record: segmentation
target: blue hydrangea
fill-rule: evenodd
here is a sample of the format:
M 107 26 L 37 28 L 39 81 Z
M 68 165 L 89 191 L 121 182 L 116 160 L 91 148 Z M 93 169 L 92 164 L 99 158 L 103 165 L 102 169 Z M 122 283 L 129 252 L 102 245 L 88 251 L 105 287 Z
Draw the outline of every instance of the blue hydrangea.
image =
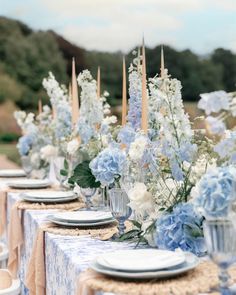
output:
M 122 143 L 123 144 L 125 144 L 128 148 L 130 145 L 135 139 L 136 134 L 134 129 L 128 125 L 123 126 L 119 132 L 118 137 L 118 141 Z
M 18 143 L 17 147 L 18 147 L 19 152 L 21 156 L 25 156 L 28 155 L 29 152 L 32 147 L 35 137 L 33 134 L 28 134 L 23 136 L 19 139 Z
M 189 203 L 180 203 L 175 207 L 171 213 L 165 213 L 157 220 L 156 225 L 157 234 L 156 243 L 157 247 L 161 249 L 175 250 L 175 249 L 179 248 L 185 251 L 191 252 L 199 256 L 205 254 L 206 250 L 204 239 L 203 235 L 202 226 L 203 217 L 199 213 L 195 211 L 193 204 Z
M 235 200 L 235 185 L 236 169 L 230 166 L 226 167 L 220 167 L 213 170 L 204 175 L 199 182 L 197 186 L 196 191 L 195 205 L 201 209 L 206 218 L 216 218 L 223 217 L 227 216 L 230 210 L 232 202 Z
M 94 137 L 94 131 L 88 123 L 83 119 L 79 119 L 77 126 L 77 129 L 79 134 L 81 138 L 83 143 L 87 144 L 92 137 L 93 135 Z
M 234 131 L 228 131 L 228 136 L 220 141 L 219 143 L 215 145 L 214 150 L 216 152 L 217 152 L 221 159 L 230 164 L 236 164 L 236 132 Z
M 125 153 L 121 150 L 117 148 L 110 148 L 108 147 L 98 154 L 98 156 L 92 160 L 90 164 L 90 168 L 97 181 L 100 181 L 102 185 L 109 185 L 113 183 L 114 183 L 115 179 L 121 176 L 123 169 L 124 171 L 126 161 L 126 157 Z
M 71 112 L 70 108 L 66 107 L 68 106 L 64 104 L 60 105 L 58 105 L 56 111 L 56 119 L 55 134 L 56 138 L 60 140 L 60 139 L 68 137 L 71 134 L 72 130 L 72 125 L 71 120 L 72 122 L 71 116 Z

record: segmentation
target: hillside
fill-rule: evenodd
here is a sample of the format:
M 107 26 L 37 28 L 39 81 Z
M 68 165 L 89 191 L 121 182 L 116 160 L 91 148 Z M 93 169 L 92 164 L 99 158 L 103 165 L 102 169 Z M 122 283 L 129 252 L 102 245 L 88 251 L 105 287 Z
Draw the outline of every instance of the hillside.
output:
M 76 58 L 77 73 L 86 68 L 90 69 L 95 78 L 96 77 L 97 67 L 101 65 L 102 90 L 107 89 L 111 95 L 111 102 L 114 104 L 119 104 L 121 95 L 122 67 L 122 52 L 111 53 L 92 51 L 88 51 L 75 45 L 70 43 L 66 39 L 52 31 L 34 31 L 26 25 L 18 21 L 10 19 L 4 17 L 0 17 L 0 103 L 9 100 L 13 101 L 18 107 L 30 109 L 35 109 L 38 98 L 42 98 L 44 102 L 49 101 L 42 87 L 42 78 L 46 76 L 50 69 L 59 81 L 67 84 L 69 83 L 71 68 L 71 60 L 73 56 Z M 231 91 L 235 90 L 236 74 L 236 55 L 229 50 L 221 49 L 217 49 L 206 57 L 200 57 L 189 50 L 177 51 L 171 47 L 165 46 L 165 63 L 171 75 L 181 80 L 183 85 L 183 96 L 185 100 L 197 101 L 200 93 L 220 89 Z M 150 78 L 159 71 L 160 63 L 160 45 L 153 48 L 146 48 L 147 62 L 147 73 Z M 127 57 L 127 65 L 131 61 L 132 57 L 131 51 Z M 78 44 L 80 40 L 76 40 Z

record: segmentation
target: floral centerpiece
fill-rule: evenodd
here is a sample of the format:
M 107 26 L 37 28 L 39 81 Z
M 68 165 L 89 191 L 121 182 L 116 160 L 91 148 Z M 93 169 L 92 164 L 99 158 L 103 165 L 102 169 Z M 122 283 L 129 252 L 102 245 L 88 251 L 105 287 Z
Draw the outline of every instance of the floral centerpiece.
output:
M 89 71 L 87 69 L 78 75 L 78 83 L 81 88 L 80 104 L 79 119 L 75 130 L 71 137 L 71 139 L 67 145 L 67 150 L 71 155 L 75 157 L 77 164 L 74 169 L 73 174 L 68 182 L 73 186 L 77 185 L 82 188 L 99 188 L 103 182 L 102 179 L 96 181 L 95 175 L 90 171 L 97 169 L 98 174 L 102 164 L 99 161 L 100 158 L 105 157 L 106 150 L 108 149 L 109 144 L 112 140 L 114 130 L 112 124 L 116 123 L 117 119 L 115 116 L 110 116 L 110 106 L 107 101 L 108 93 L 105 91 L 99 98 L 97 95 L 97 83 L 93 78 Z M 103 151 L 102 155 L 98 154 Z M 106 164 L 103 162 L 104 168 Z M 79 137 L 79 143 L 77 142 Z
M 122 185 L 126 190 L 130 199 L 130 206 L 135 213 L 135 230 L 123 235 L 122 239 L 138 239 L 138 241 L 147 241 L 153 246 L 170 249 L 180 248 L 184 250 L 189 250 L 201 256 L 205 251 L 202 227 L 203 216 L 197 212 L 191 201 L 191 192 L 196 183 L 211 165 L 215 166 L 215 162 L 212 142 L 201 133 L 193 131 L 187 114 L 185 113 L 181 96 L 181 83 L 176 79 L 172 79 L 166 69 L 162 77 L 156 76 L 149 80 L 148 87 L 149 104 L 148 133 L 146 134 L 139 128 L 140 116 L 136 116 L 136 123 L 134 124 L 134 114 L 129 109 L 127 125 L 120 132 L 118 136 L 120 143 L 125 145 L 126 149 L 127 168 L 122 177 Z M 130 84 L 134 83 L 133 78 L 139 91 L 130 87 L 130 100 L 136 94 L 136 99 L 141 101 L 140 90 L 140 84 L 137 80 L 137 74 L 140 82 L 140 70 L 139 66 L 132 65 L 130 71 Z M 126 134 L 130 135 L 128 142 Z M 132 74 L 135 70 L 136 75 Z

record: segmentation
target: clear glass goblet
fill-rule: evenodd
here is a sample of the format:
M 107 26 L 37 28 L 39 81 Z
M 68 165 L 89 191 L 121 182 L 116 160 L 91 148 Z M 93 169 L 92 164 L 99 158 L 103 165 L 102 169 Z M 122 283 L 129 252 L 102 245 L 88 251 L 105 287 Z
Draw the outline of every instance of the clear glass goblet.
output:
M 92 210 L 91 208 L 93 207 L 92 200 L 91 202 L 92 195 L 93 197 L 96 192 L 96 188 L 80 188 L 81 193 L 85 198 L 85 199 L 86 210 Z
M 63 186 L 64 183 L 67 178 L 68 177 L 61 174 L 61 170 L 64 169 L 64 165 L 65 157 L 57 157 L 53 159 L 53 162 L 56 179 L 59 181 L 60 185 L 60 187 L 61 189 L 65 189 L 64 184 Z
M 204 235 L 209 256 L 214 263 L 218 265 L 219 271 L 219 288 L 215 288 L 222 294 L 227 295 L 231 294 L 235 294 L 230 287 L 230 276 L 228 272 L 228 268 L 234 263 L 236 262 L 236 228 L 234 223 L 229 219 L 221 219 L 217 220 L 206 220 L 203 227 L 204 231 Z M 216 290 L 211 290 L 215 292 Z
M 109 191 L 110 199 L 110 204 L 111 212 L 113 216 L 118 222 L 118 224 L 119 236 L 123 234 L 124 234 L 125 228 L 125 222 L 131 215 L 132 211 L 130 207 L 128 206 L 129 202 L 129 199 L 127 194 L 123 189 L 119 188 L 114 188 Z
M 31 173 L 33 170 L 33 165 L 32 165 L 30 156 L 23 156 L 22 155 L 21 160 L 22 167 L 26 174 L 27 178 L 30 178 L 31 174 Z

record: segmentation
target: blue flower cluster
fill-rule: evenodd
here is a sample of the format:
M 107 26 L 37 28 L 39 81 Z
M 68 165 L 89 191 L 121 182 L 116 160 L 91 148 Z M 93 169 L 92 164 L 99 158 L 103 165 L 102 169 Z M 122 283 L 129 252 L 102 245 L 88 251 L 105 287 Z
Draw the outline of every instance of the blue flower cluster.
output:
M 60 139 L 68 137 L 71 134 L 72 130 L 71 117 L 71 113 L 70 109 L 66 107 L 66 104 L 60 104 L 62 105 L 58 105 L 56 111 L 57 112 L 56 119 L 57 119 L 56 122 L 55 134 L 56 138 L 60 140 Z
M 92 127 L 84 120 L 86 119 L 81 118 L 78 120 L 77 129 L 81 139 L 84 144 L 87 144 L 92 137 L 93 135 L 94 137 L 94 131 Z
M 127 145 L 125 146 L 129 147 L 131 143 L 135 140 L 136 133 L 134 129 L 130 126 L 129 125 L 125 125 L 124 128 L 123 126 L 119 132 L 118 137 L 117 137 L 119 142 L 122 142 L 120 143 Z
M 163 153 L 169 160 L 172 173 L 172 175 L 176 181 L 182 181 L 184 178 L 184 174 L 181 165 L 184 161 L 191 163 L 192 162 L 197 151 L 197 146 L 196 144 L 192 144 L 191 142 L 186 140 L 181 142 L 179 145 L 179 147 L 175 147 L 172 143 L 167 141 L 168 140 L 163 140 L 162 154 Z
M 121 176 L 123 170 L 125 166 L 126 161 L 126 157 L 125 152 L 117 148 L 110 148 L 108 147 L 98 154 L 98 156 L 91 161 L 90 164 L 90 168 L 97 181 L 100 181 L 102 185 L 109 185 L 113 183 L 117 177 Z
M 199 256 L 205 254 L 206 250 L 204 239 L 203 235 L 202 226 L 203 217 L 196 212 L 192 203 L 180 203 L 175 207 L 171 213 L 164 214 L 157 220 L 156 225 L 157 234 L 156 243 L 157 247 L 161 249 L 175 250 L 175 249 L 179 248 L 185 251 L 191 252 Z
M 230 166 L 226 167 L 220 167 L 212 171 L 205 174 L 201 179 L 198 184 L 197 189 L 197 195 L 195 200 L 195 204 L 198 208 L 202 209 L 204 214 L 206 218 L 214 218 L 225 217 L 229 212 L 232 203 L 235 199 L 235 187 L 236 173 L 236 169 Z
M 27 134 L 27 135 L 22 136 L 19 140 L 17 145 L 19 152 L 21 156 L 25 156 L 28 155 L 29 152 L 32 147 L 33 143 L 35 139 L 35 135 L 31 134 Z
M 230 132 L 227 138 L 222 139 L 214 148 L 214 151 L 217 152 L 221 159 L 225 159 L 223 160 L 226 161 L 230 164 L 236 164 L 236 131 L 230 131 Z

